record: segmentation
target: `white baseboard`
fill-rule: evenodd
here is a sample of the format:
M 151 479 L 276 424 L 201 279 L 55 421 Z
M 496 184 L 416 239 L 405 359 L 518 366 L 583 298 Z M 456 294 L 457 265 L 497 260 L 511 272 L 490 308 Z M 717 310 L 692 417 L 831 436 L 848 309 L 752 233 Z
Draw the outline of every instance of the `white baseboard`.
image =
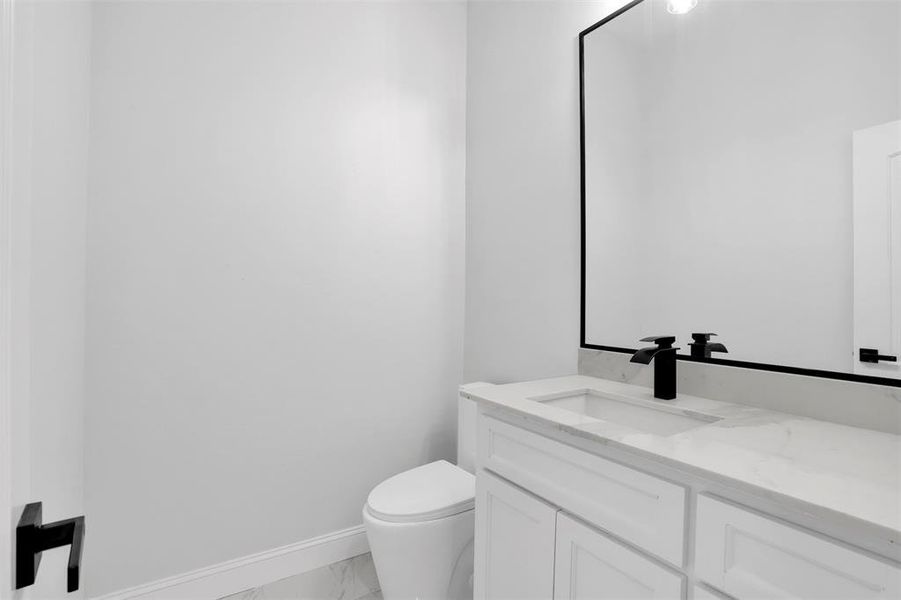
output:
M 364 529 L 361 525 L 294 544 L 228 561 L 215 565 L 98 597 L 94 600 L 124 600 L 128 599 L 155 600 L 213 600 L 318 568 L 368 552 L 369 548 Z

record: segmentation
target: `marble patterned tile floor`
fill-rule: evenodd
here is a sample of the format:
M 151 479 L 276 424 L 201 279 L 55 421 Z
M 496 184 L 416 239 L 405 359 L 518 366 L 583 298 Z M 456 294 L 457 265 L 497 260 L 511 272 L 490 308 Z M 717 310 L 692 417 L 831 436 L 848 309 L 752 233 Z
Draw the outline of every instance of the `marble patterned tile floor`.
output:
M 219 600 L 383 600 L 371 555 L 368 553 L 314 570 L 224 597 Z

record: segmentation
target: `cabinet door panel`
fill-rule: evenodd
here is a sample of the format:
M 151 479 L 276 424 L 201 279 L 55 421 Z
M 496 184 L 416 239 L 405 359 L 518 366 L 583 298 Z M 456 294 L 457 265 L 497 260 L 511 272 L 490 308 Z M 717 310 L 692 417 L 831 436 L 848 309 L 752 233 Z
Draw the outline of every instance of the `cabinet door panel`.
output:
M 562 513 L 558 513 L 557 524 L 555 581 L 554 600 L 650 600 L 659 599 L 676 600 L 682 597 L 683 580 L 681 576 L 664 568 L 638 553 Z
M 831 540 L 701 494 L 698 501 L 696 552 L 696 576 L 739 600 L 768 599 L 897 600 L 901 595 L 901 569 L 851 549 Z
M 474 595 L 477 600 L 549 600 L 553 593 L 556 508 L 489 473 L 479 470 L 476 483 L 476 514 Z
M 563 509 L 677 566 L 683 565 L 683 543 L 685 488 L 488 416 L 480 417 L 478 448 L 480 465 L 525 488 L 532 491 Z

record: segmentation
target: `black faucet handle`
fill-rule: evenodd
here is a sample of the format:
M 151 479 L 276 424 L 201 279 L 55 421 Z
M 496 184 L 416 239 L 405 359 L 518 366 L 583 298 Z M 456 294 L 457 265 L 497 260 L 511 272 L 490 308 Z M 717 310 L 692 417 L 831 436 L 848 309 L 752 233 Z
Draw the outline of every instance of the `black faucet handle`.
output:
M 643 342 L 649 342 L 654 343 L 658 345 L 660 349 L 668 349 L 672 347 L 676 340 L 676 336 L 650 336 L 639 339 Z
M 694 341 L 703 343 L 709 341 L 712 336 L 717 336 L 717 333 L 692 333 L 691 336 Z
M 693 342 L 689 343 L 691 350 L 691 356 L 695 358 L 710 358 L 713 352 L 729 353 L 727 349 L 723 344 L 716 342 L 709 342 L 711 336 L 718 335 L 714 333 L 691 333 Z

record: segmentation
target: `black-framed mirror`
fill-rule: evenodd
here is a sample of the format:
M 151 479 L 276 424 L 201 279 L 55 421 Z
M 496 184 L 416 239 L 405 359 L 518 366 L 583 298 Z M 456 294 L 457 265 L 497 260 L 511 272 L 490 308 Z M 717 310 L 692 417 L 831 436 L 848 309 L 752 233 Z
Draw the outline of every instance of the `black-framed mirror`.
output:
M 637 0 L 579 34 L 581 119 L 582 233 L 581 347 L 632 353 L 646 335 L 676 335 L 680 359 L 890 385 L 901 388 L 901 0 Z M 687 352 L 692 333 L 715 332 L 729 352 L 695 359 Z

